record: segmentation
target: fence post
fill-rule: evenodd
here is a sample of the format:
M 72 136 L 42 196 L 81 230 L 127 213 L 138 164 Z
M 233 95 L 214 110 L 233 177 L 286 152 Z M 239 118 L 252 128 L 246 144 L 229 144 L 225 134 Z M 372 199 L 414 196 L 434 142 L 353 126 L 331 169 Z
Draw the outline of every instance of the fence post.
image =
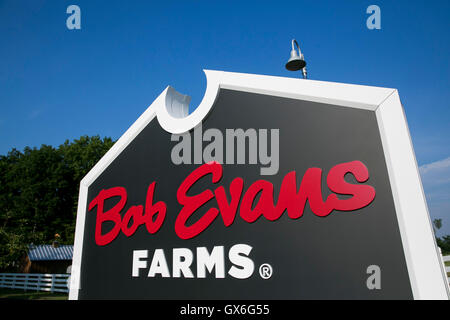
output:
M 27 292 L 28 286 L 28 282 L 29 276 L 27 273 L 24 280 L 24 291 Z
M 36 291 L 40 291 L 41 289 L 41 274 L 38 274 L 37 286 Z
M 51 285 L 51 290 L 52 294 L 54 292 L 55 280 L 55 274 L 52 274 L 51 276 L 52 280 Z

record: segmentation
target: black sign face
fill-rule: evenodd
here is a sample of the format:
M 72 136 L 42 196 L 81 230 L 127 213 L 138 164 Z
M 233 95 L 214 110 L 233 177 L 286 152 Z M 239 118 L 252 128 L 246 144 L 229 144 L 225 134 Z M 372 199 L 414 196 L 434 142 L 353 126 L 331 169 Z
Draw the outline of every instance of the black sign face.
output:
M 376 117 L 372 111 L 222 89 L 203 124 L 183 137 L 175 137 L 162 129 L 155 118 L 103 172 L 89 187 L 83 243 L 79 299 L 409 299 L 413 297 Z M 212 159 L 221 163 L 204 164 Z

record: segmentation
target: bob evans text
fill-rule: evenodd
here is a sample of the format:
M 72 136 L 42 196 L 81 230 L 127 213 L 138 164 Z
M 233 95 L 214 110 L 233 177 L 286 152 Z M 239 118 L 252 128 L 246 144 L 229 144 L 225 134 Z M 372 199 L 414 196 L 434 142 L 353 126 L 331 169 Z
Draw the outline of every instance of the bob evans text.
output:
M 360 209 L 370 204 L 375 198 L 375 187 L 363 183 L 369 179 L 369 172 L 366 166 L 360 161 L 352 161 L 335 165 L 329 171 L 326 178 L 326 183 L 331 193 L 324 202 L 322 195 L 322 169 L 314 167 L 307 169 L 299 184 L 296 171 L 291 171 L 284 176 L 278 195 L 278 201 L 274 202 L 274 187 L 272 183 L 263 179 L 255 181 L 244 191 L 244 179 L 240 177 L 234 178 L 229 186 L 221 186 L 220 182 L 224 174 L 222 165 L 216 161 L 204 164 L 192 171 L 181 183 L 176 193 L 177 200 L 182 207 L 176 218 L 174 229 L 177 236 L 182 239 L 192 239 L 204 231 L 220 216 L 224 225 L 228 227 L 232 225 L 237 216 L 249 223 L 253 223 L 261 217 L 270 221 L 276 221 L 286 212 L 290 219 L 297 219 L 302 217 L 307 200 L 313 214 L 322 217 L 329 215 L 333 210 L 349 212 Z M 120 186 L 102 190 L 90 203 L 88 208 L 90 212 L 96 208 L 95 242 L 100 246 L 108 245 L 112 241 L 121 233 L 127 237 L 131 237 L 137 229 L 144 226 L 149 234 L 156 234 L 164 222 L 168 208 L 164 201 L 155 201 L 157 182 L 150 182 L 144 204 L 133 205 L 124 211 L 127 200 L 127 192 L 125 188 Z M 188 195 L 188 191 L 197 181 L 206 176 L 210 177 L 212 183 L 218 186 L 214 189 L 207 189 L 197 195 Z M 204 212 L 198 212 L 203 205 L 215 198 L 216 206 L 209 209 Z M 111 198 L 118 199 L 111 209 L 105 211 L 104 204 L 106 200 Z M 346 174 L 351 174 L 356 178 L 357 184 L 348 183 L 344 178 Z M 102 233 L 102 225 L 107 222 L 112 223 L 113 227 L 106 233 Z M 195 212 L 195 217 L 200 217 L 188 226 L 187 221 Z M 339 199 L 337 194 L 350 195 L 345 199 Z

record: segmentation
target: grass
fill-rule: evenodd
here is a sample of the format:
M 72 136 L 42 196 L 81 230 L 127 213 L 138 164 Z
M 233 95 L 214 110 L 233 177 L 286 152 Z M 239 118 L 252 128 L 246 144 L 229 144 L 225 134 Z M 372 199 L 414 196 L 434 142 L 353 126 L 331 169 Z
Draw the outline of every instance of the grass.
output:
M 68 300 L 68 295 L 64 293 L 55 293 L 40 291 L 27 291 L 15 289 L 0 288 L 0 299 L 3 300 Z

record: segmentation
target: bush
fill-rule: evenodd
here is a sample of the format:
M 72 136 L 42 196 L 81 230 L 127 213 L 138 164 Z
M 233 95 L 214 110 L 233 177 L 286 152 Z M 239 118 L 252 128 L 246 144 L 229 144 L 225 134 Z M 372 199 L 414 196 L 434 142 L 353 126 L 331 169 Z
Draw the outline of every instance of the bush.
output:
M 446 235 L 448 236 L 444 236 L 441 238 L 436 238 L 437 244 L 441 249 L 443 255 L 450 255 L 450 235 Z

